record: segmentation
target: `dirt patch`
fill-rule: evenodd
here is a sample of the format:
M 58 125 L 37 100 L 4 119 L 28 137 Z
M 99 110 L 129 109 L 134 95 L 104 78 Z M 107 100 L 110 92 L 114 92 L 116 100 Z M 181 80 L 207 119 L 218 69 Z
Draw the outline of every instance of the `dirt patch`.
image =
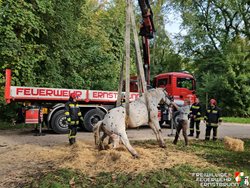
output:
M 98 151 L 92 143 L 89 143 L 80 141 L 72 147 L 67 144 L 62 144 L 58 146 L 47 147 L 28 144 L 11 148 L 6 152 L 0 154 L 1 161 L 0 166 L 1 170 L 0 177 L 1 182 L 0 186 L 16 182 L 27 182 L 31 180 L 24 178 L 28 172 L 29 175 L 38 171 L 43 172 L 59 168 L 70 168 L 79 170 L 91 176 L 98 174 L 100 172 L 114 172 L 135 173 L 145 172 L 157 169 L 157 170 L 166 168 L 170 168 L 176 165 L 189 163 L 194 166 L 203 167 L 208 166 L 207 162 L 199 158 L 195 155 L 170 148 L 166 149 L 160 148 L 156 145 L 145 144 L 145 146 L 134 146 L 141 158 L 135 160 L 124 147 L 120 147 L 116 150 L 112 149 L 102 151 Z

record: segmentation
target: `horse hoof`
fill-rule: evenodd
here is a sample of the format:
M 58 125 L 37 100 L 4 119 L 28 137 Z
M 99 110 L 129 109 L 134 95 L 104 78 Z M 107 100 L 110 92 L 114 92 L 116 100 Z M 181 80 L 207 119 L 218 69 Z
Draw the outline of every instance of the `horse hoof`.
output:
M 133 158 L 136 159 L 140 158 L 139 157 L 139 155 L 137 154 L 133 154 Z
M 160 147 L 165 148 L 166 148 L 166 145 L 165 144 L 161 144 Z

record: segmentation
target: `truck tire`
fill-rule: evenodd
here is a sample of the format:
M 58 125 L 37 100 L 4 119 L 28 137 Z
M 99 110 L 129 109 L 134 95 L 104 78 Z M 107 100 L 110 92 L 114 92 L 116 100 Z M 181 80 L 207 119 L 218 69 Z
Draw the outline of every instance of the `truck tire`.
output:
M 94 125 L 99 121 L 103 119 L 105 114 L 104 112 L 98 109 L 92 109 L 88 111 L 84 116 L 84 127 L 87 131 L 92 132 L 93 130 Z
M 51 126 L 54 131 L 59 134 L 67 134 L 68 132 L 68 126 L 66 120 L 66 118 L 64 114 L 64 110 L 60 110 L 56 112 L 52 117 Z

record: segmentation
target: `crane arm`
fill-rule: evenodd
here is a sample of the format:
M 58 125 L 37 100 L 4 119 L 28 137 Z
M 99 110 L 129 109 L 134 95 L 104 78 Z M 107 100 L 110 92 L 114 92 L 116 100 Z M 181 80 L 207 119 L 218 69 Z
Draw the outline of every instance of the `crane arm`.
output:
M 153 35 L 155 31 L 153 20 L 153 13 L 150 5 L 149 0 L 138 0 L 139 5 L 141 10 L 142 16 L 143 19 L 140 27 L 140 31 L 139 35 L 143 36 L 149 39 L 153 38 L 155 36 Z
M 154 36 L 155 29 L 153 21 L 153 13 L 150 5 L 149 0 L 138 0 L 139 5 L 141 10 L 142 16 L 142 22 L 140 27 L 140 31 L 139 35 L 142 36 L 142 40 L 143 56 L 143 61 L 144 61 L 143 65 L 145 74 L 145 78 L 148 85 L 150 84 L 150 56 L 149 39 L 152 39 Z

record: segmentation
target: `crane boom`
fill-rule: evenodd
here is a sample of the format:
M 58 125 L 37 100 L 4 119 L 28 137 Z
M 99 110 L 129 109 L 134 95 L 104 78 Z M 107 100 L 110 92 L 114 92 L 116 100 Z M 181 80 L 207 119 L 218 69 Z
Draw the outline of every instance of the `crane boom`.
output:
M 144 64 L 143 62 L 143 64 L 145 76 L 146 81 L 149 86 L 150 82 L 150 56 L 149 39 L 153 39 L 155 30 L 153 20 L 153 14 L 152 10 L 150 6 L 149 0 L 138 0 L 139 5 L 141 10 L 142 16 L 142 23 L 141 23 L 139 35 L 142 36 L 143 57 Z

